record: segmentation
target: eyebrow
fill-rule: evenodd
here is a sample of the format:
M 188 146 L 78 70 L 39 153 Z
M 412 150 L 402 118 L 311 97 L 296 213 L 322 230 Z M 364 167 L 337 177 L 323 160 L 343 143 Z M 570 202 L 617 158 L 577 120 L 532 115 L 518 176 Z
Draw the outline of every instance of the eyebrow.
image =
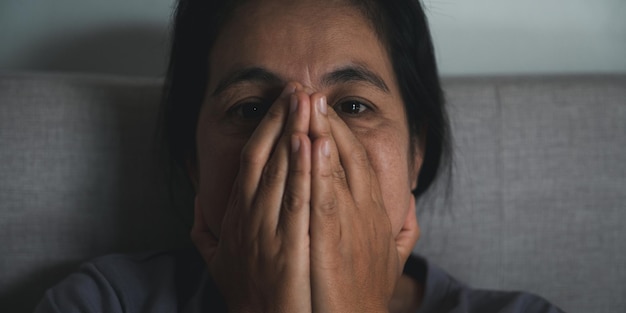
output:
M 350 82 L 363 82 L 374 86 L 386 93 L 390 93 L 390 89 L 381 77 L 364 66 L 357 64 L 353 64 L 336 70 L 325 75 L 322 80 L 322 84 L 326 86 Z
M 215 96 L 221 93 L 225 90 L 234 85 L 246 82 L 257 82 L 266 84 L 271 85 L 279 85 L 283 83 L 283 80 L 277 75 L 263 68 L 259 67 L 249 67 L 251 68 L 246 68 L 232 72 L 219 82 L 214 91 L 211 95 Z
M 351 82 L 362 82 L 370 84 L 386 93 L 390 93 L 388 86 L 381 77 L 364 66 L 359 64 L 352 64 L 347 66 L 337 69 L 323 76 L 322 81 L 322 86 L 328 86 Z M 219 82 L 212 94 L 215 97 L 233 85 L 249 82 L 256 82 L 271 85 L 280 85 L 285 82 L 280 76 L 261 67 L 250 67 L 232 72 Z

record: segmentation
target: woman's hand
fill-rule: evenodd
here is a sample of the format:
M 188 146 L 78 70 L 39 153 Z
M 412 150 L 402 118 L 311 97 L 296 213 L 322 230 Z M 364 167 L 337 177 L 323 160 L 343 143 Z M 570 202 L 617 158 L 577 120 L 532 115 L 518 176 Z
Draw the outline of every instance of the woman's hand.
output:
M 312 141 L 312 153 L 310 237 L 311 279 L 312 304 L 314 312 L 386 312 L 404 265 L 418 236 L 418 229 L 414 210 L 410 210 L 402 230 L 398 236 L 393 235 L 375 172 L 370 164 L 366 150 L 346 125 L 326 103 L 323 95 L 315 94 L 311 97 L 312 111 L 310 130 Z
M 310 117 L 310 99 L 299 84 L 290 83 L 269 110 L 242 151 L 238 176 L 233 187 L 218 239 L 212 236 L 202 217 L 202 209 L 196 205 L 192 239 L 208 265 L 211 273 L 231 312 L 311 312 L 311 306 L 309 237 L 311 146 L 308 136 Z
M 197 207 L 192 237 L 208 265 L 211 273 L 232 312 L 378 312 L 387 311 L 398 278 L 418 235 L 418 230 L 413 209 L 409 210 L 405 224 L 399 235 L 394 238 L 376 177 L 364 148 L 334 111 L 328 108 L 322 95 L 316 94 L 309 97 L 298 84 L 287 87 L 259 125 L 242 152 L 239 174 L 234 185 L 218 241 L 205 226 L 201 208 Z

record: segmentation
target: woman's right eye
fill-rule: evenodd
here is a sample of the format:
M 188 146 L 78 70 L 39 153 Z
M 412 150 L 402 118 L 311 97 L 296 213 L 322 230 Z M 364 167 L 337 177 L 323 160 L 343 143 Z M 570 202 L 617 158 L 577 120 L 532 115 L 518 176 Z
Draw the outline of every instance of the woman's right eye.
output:
M 236 116 L 245 120 L 260 120 L 266 113 L 269 108 L 268 104 L 261 102 L 246 102 L 237 105 L 230 110 L 232 114 Z

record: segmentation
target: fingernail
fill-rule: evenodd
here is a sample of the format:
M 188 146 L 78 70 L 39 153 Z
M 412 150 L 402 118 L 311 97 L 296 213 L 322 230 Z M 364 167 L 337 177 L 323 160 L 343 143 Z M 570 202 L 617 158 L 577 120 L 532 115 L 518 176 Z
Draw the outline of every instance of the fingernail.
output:
M 328 114 L 327 113 L 327 109 L 326 98 L 324 97 L 320 97 L 317 102 L 318 106 L 318 110 L 324 115 Z
M 330 156 L 330 152 L 329 141 L 327 140 L 326 139 L 322 145 L 322 152 L 325 157 L 329 157 Z
M 291 142 L 291 147 L 292 153 L 294 153 L 298 152 L 300 148 L 300 144 L 301 144 L 299 139 L 298 136 L 294 135 L 292 135 Z
M 298 107 L 298 99 L 296 95 L 294 94 L 292 94 L 290 100 L 290 113 L 294 113 L 297 109 Z

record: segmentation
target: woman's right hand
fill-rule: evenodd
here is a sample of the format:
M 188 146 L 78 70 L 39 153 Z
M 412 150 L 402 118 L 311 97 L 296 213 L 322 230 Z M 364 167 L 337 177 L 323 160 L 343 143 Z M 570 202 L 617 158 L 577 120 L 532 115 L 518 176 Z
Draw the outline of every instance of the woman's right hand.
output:
M 311 180 L 311 144 L 308 136 L 310 115 L 310 98 L 298 83 L 289 83 L 261 121 L 242 151 L 239 172 L 232 189 L 228 207 L 225 213 L 219 238 L 212 235 L 205 223 L 202 214 L 203 209 L 196 202 L 194 224 L 191 233 L 192 240 L 208 265 L 210 272 L 227 304 L 230 312 L 311 312 L 311 297 L 309 245 L 309 215 Z

